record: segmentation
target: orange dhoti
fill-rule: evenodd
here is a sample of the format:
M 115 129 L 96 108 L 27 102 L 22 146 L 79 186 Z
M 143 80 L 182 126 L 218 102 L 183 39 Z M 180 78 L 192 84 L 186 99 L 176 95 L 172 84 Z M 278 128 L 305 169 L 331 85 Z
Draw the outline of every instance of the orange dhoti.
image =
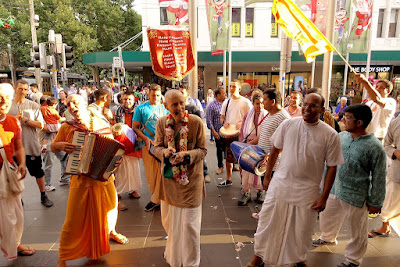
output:
M 61 233 L 59 253 L 59 259 L 65 261 L 86 257 L 90 259 L 96 259 L 105 254 L 110 253 L 109 236 L 110 231 L 114 229 L 118 215 L 116 190 L 114 184 L 114 175 L 106 182 L 100 182 L 82 175 L 71 175 L 70 188 L 66 217 Z

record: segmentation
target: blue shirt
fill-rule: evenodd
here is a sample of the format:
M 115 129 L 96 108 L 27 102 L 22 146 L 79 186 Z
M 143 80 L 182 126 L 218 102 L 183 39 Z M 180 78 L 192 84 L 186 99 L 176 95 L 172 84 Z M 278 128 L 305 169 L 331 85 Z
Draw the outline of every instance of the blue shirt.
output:
M 339 134 L 342 147 L 342 151 L 345 163 L 338 166 L 333 192 L 339 199 L 357 207 L 362 208 L 365 202 L 369 206 L 380 208 L 382 207 L 385 196 L 386 160 L 386 155 L 382 145 L 378 139 L 372 134 L 365 135 L 354 139 L 349 132 L 346 131 Z
M 196 106 L 200 111 L 201 118 L 204 118 L 204 111 L 202 106 L 199 100 L 197 99 L 193 99 L 193 98 L 189 96 L 187 100 L 188 105 L 189 104 L 192 104 Z
M 220 118 L 221 118 L 220 111 L 221 113 L 222 103 L 219 103 L 217 99 L 214 99 L 208 106 L 206 110 L 206 120 L 207 126 L 210 130 L 214 129 L 218 134 L 219 132 L 219 131 L 222 126 Z
M 133 121 L 140 122 L 142 127 L 142 125 L 146 124 L 146 127 L 150 130 L 151 134 L 144 128 L 143 127 L 143 132 L 146 136 L 152 140 L 154 140 L 154 138 L 156 127 L 157 120 L 163 116 L 169 114 L 169 111 L 165 109 L 164 105 L 162 104 L 157 105 L 159 106 L 152 106 L 149 102 L 145 102 L 137 107 L 134 114 Z

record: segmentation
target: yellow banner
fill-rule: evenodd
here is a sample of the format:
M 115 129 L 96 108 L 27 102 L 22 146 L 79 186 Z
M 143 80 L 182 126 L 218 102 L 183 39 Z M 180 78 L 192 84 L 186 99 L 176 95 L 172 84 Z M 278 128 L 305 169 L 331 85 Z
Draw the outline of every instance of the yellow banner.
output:
M 245 36 L 248 37 L 253 37 L 253 23 L 249 22 L 250 23 L 246 23 L 245 32 Z
M 291 0 L 274 0 L 272 10 L 273 14 L 275 15 L 276 21 L 282 28 L 286 35 L 295 40 L 300 44 L 307 62 L 309 63 L 314 61 L 316 56 L 323 54 L 330 51 L 335 51 L 335 49 L 332 45 L 318 29 L 301 11 Z
M 240 37 L 240 23 L 232 23 L 232 37 Z

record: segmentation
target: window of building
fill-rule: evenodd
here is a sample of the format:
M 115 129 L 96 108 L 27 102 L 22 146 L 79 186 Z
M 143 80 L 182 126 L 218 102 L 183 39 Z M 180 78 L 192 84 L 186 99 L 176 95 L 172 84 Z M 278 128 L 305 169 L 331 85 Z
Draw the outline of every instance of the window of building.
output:
M 399 9 L 392 9 L 391 12 L 390 16 L 389 29 L 388 37 L 391 38 L 397 37 L 396 36 L 396 30 L 398 13 Z
M 384 13 L 385 10 L 383 9 L 379 9 L 379 13 L 377 27 L 377 38 L 382 38 L 382 29 L 383 25 Z
M 278 36 L 278 25 L 275 20 L 275 17 L 273 13 L 271 13 L 271 34 L 270 36 L 274 38 L 277 38 Z
M 245 33 L 245 37 L 253 37 L 253 31 L 254 13 L 254 8 L 246 8 L 246 18 Z
M 241 8 L 232 8 L 232 37 L 240 37 L 241 33 L 240 31 L 241 25 L 240 20 L 241 22 Z
M 166 7 L 160 7 L 160 25 L 168 25 L 169 23 L 168 24 L 168 19 Z

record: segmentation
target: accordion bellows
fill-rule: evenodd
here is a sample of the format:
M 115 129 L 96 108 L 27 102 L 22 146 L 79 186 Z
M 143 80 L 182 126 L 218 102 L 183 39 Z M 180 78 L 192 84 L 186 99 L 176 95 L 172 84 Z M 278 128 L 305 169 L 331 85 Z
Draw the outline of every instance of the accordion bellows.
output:
M 117 141 L 107 137 L 94 133 L 88 133 L 76 131 L 74 133 L 72 144 L 76 145 L 77 149 L 69 157 L 67 164 L 66 173 L 71 174 L 81 174 L 100 181 L 107 181 L 110 176 L 116 171 L 120 164 L 125 150 L 124 145 Z

